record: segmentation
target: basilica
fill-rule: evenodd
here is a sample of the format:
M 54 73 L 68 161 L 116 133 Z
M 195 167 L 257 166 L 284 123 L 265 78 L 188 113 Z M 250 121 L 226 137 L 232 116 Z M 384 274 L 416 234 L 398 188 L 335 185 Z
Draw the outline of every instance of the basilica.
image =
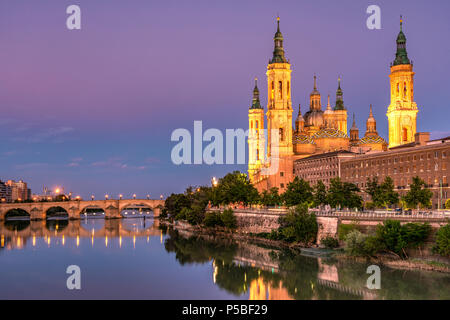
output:
M 400 31 L 397 38 L 397 50 L 395 59 L 390 67 L 390 105 L 386 108 L 389 125 L 389 142 L 378 134 L 376 121 L 373 115 L 372 106 L 367 106 L 367 118 L 365 134 L 360 137 L 359 130 L 356 126 L 354 113 L 352 127 L 348 130 L 348 111 L 344 102 L 344 96 L 340 77 L 338 81 L 334 106 L 332 106 L 328 94 L 326 108 L 322 107 L 322 98 L 318 88 L 316 74 L 313 79 L 313 89 L 310 95 L 309 109 L 303 114 L 299 105 L 294 127 L 292 117 L 293 109 L 291 97 L 291 65 L 285 54 L 283 43 L 284 39 L 280 29 L 280 19 L 277 17 L 277 30 L 274 36 L 274 51 L 266 69 L 268 92 L 266 113 L 261 102 L 256 78 L 252 103 L 249 109 L 249 135 L 248 140 L 249 154 L 248 171 L 250 180 L 259 191 L 277 187 L 281 193 L 294 177 L 294 161 L 316 155 L 339 151 L 366 154 L 384 152 L 392 148 L 415 142 L 417 106 L 414 100 L 413 82 L 414 75 L 413 66 L 408 57 L 406 49 L 406 38 L 401 27 L 404 21 L 400 20 Z M 273 166 L 276 161 L 275 171 L 271 172 L 267 169 Z

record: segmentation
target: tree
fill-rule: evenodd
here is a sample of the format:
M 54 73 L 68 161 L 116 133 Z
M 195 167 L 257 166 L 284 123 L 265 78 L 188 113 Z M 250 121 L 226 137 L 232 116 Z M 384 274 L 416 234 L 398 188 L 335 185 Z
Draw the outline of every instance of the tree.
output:
M 361 208 L 363 203 L 362 197 L 358 194 L 360 190 L 355 184 L 346 182 L 342 182 L 340 178 L 338 177 L 331 179 L 330 186 L 328 192 L 327 202 L 334 208 L 338 207 L 345 208 Z
M 371 178 L 367 178 L 367 180 L 365 192 L 371 196 L 372 201 L 374 205 L 374 207 L 378 207 L 382 205 L 383 202 L 381 198 L 381 187 L 378 183 L 378 178 L 376 177 Z
M 434 247 L 433 248 L 433 252 L 437 253 L 443 256 L 450 256 L 450 224 L 446 224 L 446 225 L 441 227 L 436 234 L 436 243 Z
M 315 242 L 317 236 L 318 230 L 318 224 L 314 213 L 309 213 L 308 205 L 304 203 L 304 204 L 296 206 L 295 209 L 289 211 L 289 213 L 284 216 L 280 217 L 279 221 L 280 223 L 279 232 L 284 240 L 291 242 L 299 242 L 306 245 Z
M 175 216 L 180 213 L 183 208 L 190 208 L 191 204 L 189 197 L 184 194 L 174 194 L 172 193 L 165 201 L 164 207 L 163 210 L 163 214 L 166 215 Z
M 322 180 L 319 180 L 317 184 L 314 186 L 314 190 L 313 201 L 315 207 L 317 207 L 328 204 L 327 197 L 327 192 L 326 187 Z
M 295 177 L 293 181 L 288 184 L 285 192 L 282 196 L 284 203 L 288 206 L 294 206 L 302 204 L 308 204 L 312 202 L 313 198 L 312 188 L 308 182 L 302 179 Z
M 431 191 L 425 187 L 425 182 L 417 176 L 412 179 L 412 183 L 408 192 L 403 198 L 405 202 L 409 207 L 414 208 L 418 208 L 420 204 L 424 207 L 431 207 L 431 199 L 433 195 L 432 191 Z
M 399 195 L 398 193 L 394 191 L 394 182 L 392 178 L 388 176 L 387 176 L 384 181 L 380 186 L 381 190 L 381 199 L 385 207 L 387 207 L 398 204 L 399 202 Z
M 281 196 L 279 194 L 279 189 L 276 187 L 272 187 L 269 191 L 265 190 L 262 192 L 261 197 L 261 203 L 266 206 L 277 206 L 281 204 L 282 202 Z
M 402 226 L 399 221 L 387 220 L 377 226 L 376 235 L 377 238 L 383 245 L 386 250 L 394 253 L 400 256 L 407 257 L 406 249 L 419 247 L 425 243 L 431 232 L 431 226 L 427 223 L 422 224 L 416 223 L 408 223 Z
M 446 202 L 445 207 L 446 209 L 450 209 L 450 200 L 449 198 Z
M 212 188 L 212 194 L 211 199 L 213 204 L 216 205 L 222 204 L 224 205 L 234 203 L 239 203 L 241 202 L 246 205 L 249 204 L 254 204 L 259 202 L 259 193 L 249 181 L 247 175 L 237 171 L 232 172 L 234 173 L 230 173 L 221 178 L 216 186 Z

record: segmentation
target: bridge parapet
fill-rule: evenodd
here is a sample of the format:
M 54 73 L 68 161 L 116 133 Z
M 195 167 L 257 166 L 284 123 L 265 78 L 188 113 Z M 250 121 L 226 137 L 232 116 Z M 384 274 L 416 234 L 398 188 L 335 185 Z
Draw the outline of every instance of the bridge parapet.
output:
M 121 218 L 120 212 L 124 209 L 131 206 L 145 206 L 149 208 L 153 211 L 155 217 L 159 215 L 161 211 L 160 207 L 164 206 L 165 200 L 137 199 L 132 199 L 108 200 L 103 200 L 80 201 L 78 200 L 55 202 L 42 202 L 20 203 L 6 203 L 0 204 L 0 221 L 5 219 L 7 212 L 13 209 L 20 209 L 26 211 L 30 216 L 30 220 L 39 220 L 46 219 L 47 211 L 52 208 L 60 207 L 68 213 L 70 219 L 80 219 L 80 216 L 83 211 L 88 208 L 99 208 L 105 212 L 105 218 L 110 219 L 117 218 Z

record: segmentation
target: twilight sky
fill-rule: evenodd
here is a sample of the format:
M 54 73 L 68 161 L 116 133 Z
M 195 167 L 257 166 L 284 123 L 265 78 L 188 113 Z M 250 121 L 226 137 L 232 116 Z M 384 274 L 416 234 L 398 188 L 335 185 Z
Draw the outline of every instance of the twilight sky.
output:
M 280 16 L 286 54 L 292 65 L 292 97 L 295 117 L 300 102 L 304 113 L 309 107 L 309 97 L 313 84 L 313 74 L 317 73 L 324 110 L 327 94 L 331 93 L 333 105 L 338 75 L 342 75 L 342 87 L 351 125 L 351 114 L 355 111 L 360 134 L 364 134 L 369 104 L 373 105 L 379 133 L 387 139 L 386 109 L 389 102 L 389 64 L 395 56 L 395 40 L 399 30 L 399 15 L 403 14 L 408 53 L 414 63 L 415 79 L 415 99 L 419 106 L 418 131 L 431 131 L 434 138 L 450 135 L 449 116 L 450 91 L 448 85 L 450 42 L 449 1 L 366 1 L 344 0 L 337 1 L 195 0 L 191 1 L 107 0 L 2 0 L 0 8 L 0 180 L 22 179 L 28 182 L 34 192 L 40 193 L 43 185 L 51 188 L 61 186 L 77 195 L 102 197 L 107 193 L 115 198 L 118 194 L 156 197 L 182 191 L 188 185 L 208 184 L 212 176 L 219 177 L 235 169 L 246 171 L 246 165 L 173 165 L 169 154 L 175 143 L 170 141 L 172 131 L 180 127 L 193 132 L 193 120 L 202 120 L 204 129 L 248 128 L 247 114 L 255 76 L 259 78 L 262 103 L 266 105 L 266 65 L 272 54 L 277 12 Z M 82 12 L 82 30 L 71 31 L 66 28 L 66 7 L 72 4 L 80 5 Z M 366 9 L 371 3 L 381 6 L 382 30 L 368 30 Z

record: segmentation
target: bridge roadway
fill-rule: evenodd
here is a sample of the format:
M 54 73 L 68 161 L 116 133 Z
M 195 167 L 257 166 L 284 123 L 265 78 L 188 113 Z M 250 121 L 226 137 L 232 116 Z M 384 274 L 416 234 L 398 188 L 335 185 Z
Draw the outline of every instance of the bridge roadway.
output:
M 121 214 L 122 210 L 132 207 L 139 206 L 144 206 L 153 211 L 155 217 L 159 216 L 161 209 L 164 206 L 165 200 L 137 199 L 122 199 L 120 200 L 100 200 L 84 201 L 76 200 L 56 202 L 41 202 L 19 203 L 4 203 L 0 204 L 0 221 L 5 220 L 6 215 L 10 210 L 17 209 L 21 209 L 29 214 L 31 220 L 46 220 L 48 210 L 52 208 L 60 207 L 68 213 L 69 219 L 75 220 L 80 218 L 85 209 L 98 209 L 105 212 L 105 219 L 109 219 L 122 218 Z

